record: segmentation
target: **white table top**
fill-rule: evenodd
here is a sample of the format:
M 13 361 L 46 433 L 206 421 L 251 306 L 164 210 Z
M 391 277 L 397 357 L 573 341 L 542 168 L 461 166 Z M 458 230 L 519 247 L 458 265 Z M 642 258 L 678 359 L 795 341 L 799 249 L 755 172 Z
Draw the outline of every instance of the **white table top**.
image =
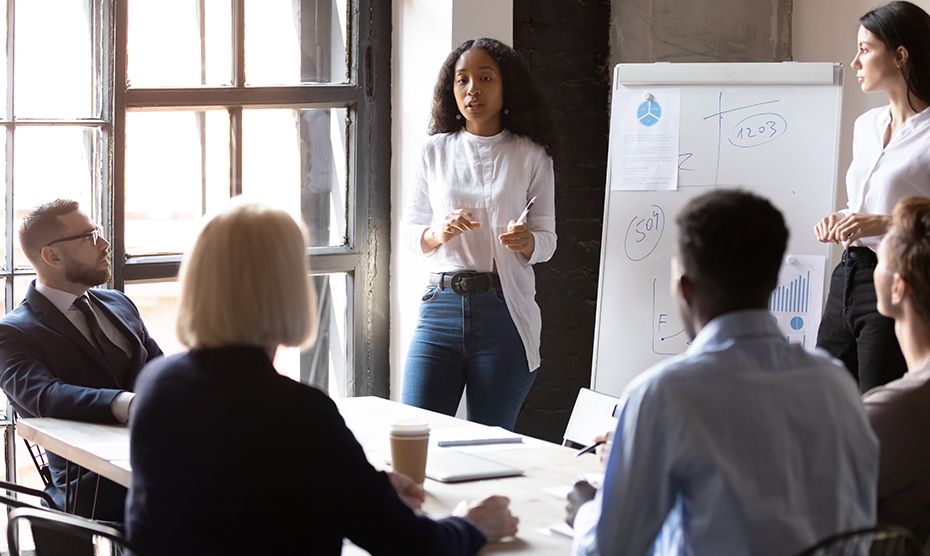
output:
M 450 514 L 461 500 L 476 500 L 496 493 L 510 497 L 512 511 L 520 520 L 518 538 L 486 546 L 481 554 L 510 553 L 567 554 L 571 543 L 567 537 L 549 532 L 548 526 L 564 518 L 564 499 L 543 490 L 570 486 L 583 474 L 601 471 L 594 454 L 575 458 L 575 450 L 527 437 L 523 444 L 458 448 L 525 470 L 525 476 L 450 484 L 427 480 L 425 486 L 427 497 L 423 512 L 437 519 Z M 69 460 L 127 487 L 131 484 L 131 468 L 129 464 L 129 433 L 125 426 L 95 424 L 48 418 L 28 418 L 17 421 L 17 432 L 23 437 Z M 417 418 L 428 422 L 432 430 L 446 428 L 481 427 L 477 424 L 375 397 L 359 397 L 335 401 L 347 424 L 362 445 L 369 460 L 377 468 L 387 468 L 389 459 L 388 425 L 395 420 Z M 365 554 L 359 548 L 347 547 L 343 554 Z
M 16 430 L 19 435 L 72 462 L 91 470 L 124 486 L 129 487 L 131 483 L 131 469 L 129 463 L 129 432 L 127 426 L 90 423 L 51 418 L 23 418 L 16 421 Z

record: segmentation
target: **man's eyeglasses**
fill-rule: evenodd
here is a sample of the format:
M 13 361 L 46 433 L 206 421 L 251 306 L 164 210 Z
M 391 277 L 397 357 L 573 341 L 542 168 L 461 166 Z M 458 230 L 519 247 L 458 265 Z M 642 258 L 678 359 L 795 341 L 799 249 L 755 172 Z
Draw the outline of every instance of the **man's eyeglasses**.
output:
M 85 239 L 89 238 L 92 242 L 92 244 L 96 246 L 98 239 L 102 237 L 102 231 L 100 227 L 96 227 L 93 229 L 83 233 L 61 238 L 48 242 L 45 246 L 50 246 L 58 243 L 75 240 Z

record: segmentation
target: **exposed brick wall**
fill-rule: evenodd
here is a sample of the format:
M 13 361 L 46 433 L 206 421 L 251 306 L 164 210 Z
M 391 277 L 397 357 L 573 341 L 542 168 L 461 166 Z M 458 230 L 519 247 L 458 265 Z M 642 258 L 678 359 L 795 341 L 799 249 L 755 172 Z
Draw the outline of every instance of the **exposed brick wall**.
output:
M 517 431 L 557 442 L 561 439 L 579 388 L 590 384 L 606 172 L 609 124 L 609 52 L 610 0 L 514 0 L 514 47 L 528 58 L 552 107 L 562 139 L 561 155 L 555 160 L 558 249 L 550 262 L 536 266 L 537 298 L 543 317 L 541 368 L 518 421 Z

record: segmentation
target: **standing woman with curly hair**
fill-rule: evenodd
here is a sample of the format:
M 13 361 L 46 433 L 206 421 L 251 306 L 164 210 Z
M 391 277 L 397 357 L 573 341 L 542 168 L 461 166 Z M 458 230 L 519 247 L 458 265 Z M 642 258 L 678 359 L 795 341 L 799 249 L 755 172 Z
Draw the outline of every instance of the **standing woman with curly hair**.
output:
M 549 260 L 556 249 L 553 161 L 555 139 L 550 114 L 525 60 L 509 46 L 491 38 L 468 40 L 450 53 L 441 69 L 434 91 L 428 142 L 424 148 L 413 196 L 403 213 L 403 234 L 415 251 L 431 259 L 431 272 L 422 300 L 418 322 L 406 363 L 403 391 L 404 403 L 451 415 L 455 413 L 463 390 L 467 391 L 467 413 L 470 420 L 512 429 L 540 364 L 539 353 L 541 318 L 535 299 L 535 279 L 532 264 Z M 519 218 L 532 199 L 532 205 L 524 218 Z
M 892 209 L 899 200 L 908 196 L 930 197 L 930 31 L 930 15 L 914 3 L 895 1 L 870 11 L 861 17 L 857 37 L 857 52 L 851 64 L 863 92 L 882 92 L 888 97 L 888 105 L 867 111 L 856 120 L 853 135 L 853 158 L 846 176 L 848 207 L 824 217 L 815 225 L 815 234 L 820 241 L 840 244 L 844 249 L 841 261 L 834 270 L 816 344 L 841 360 L 856 379 L 862 393 L 902 376 L 906 369 L 905 361 L 894 332 L 894 321 L 877 311 L 873 273 L 877 263 L 876 251 L 883 235 L 889 230 Z

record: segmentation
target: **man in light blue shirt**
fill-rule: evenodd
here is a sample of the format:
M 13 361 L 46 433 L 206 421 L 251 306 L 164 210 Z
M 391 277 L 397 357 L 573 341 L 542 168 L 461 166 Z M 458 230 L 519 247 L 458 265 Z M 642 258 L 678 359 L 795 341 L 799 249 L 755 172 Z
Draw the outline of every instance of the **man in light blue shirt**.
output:
M 611 448 L 603 489 L 577 511 L 574 555 L 792 555 L 830 534 L 875 523 L 878 447 L 851 376 L 835 359 L 787 343 L 767 309 L 769 295 L 775 286 L 788 235 L 782 216 L 768 201 L 747 192 L 719 190 L 692 200 L 679 215 L 678 257 L 673 261 L 673 290 L 692 343 L 686 353 L 653 366 L 628 386 Z

